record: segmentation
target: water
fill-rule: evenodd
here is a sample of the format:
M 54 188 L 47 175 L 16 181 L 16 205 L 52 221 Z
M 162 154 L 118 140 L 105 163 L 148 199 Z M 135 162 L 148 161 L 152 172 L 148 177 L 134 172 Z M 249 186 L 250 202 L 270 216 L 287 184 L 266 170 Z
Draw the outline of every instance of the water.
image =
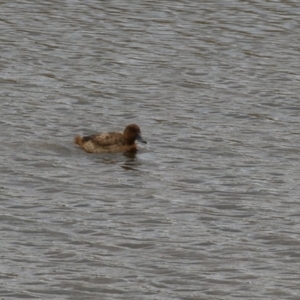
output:
M 299 121 L 299 5 L 293 1 L 222 1 L 203 3 L 187 0 L 183 1 L 120 1 L 8 2 L 1 5 L 0 99 L 1 157 L 0 174 L 1 236 L 0 299 L 277 299 L 299 299 L 299 229 L 300 162 Z M 139 124 L 148 145 L 139 145 L 140 151 L 135 155 L 89 155 L 72 144 L 73 135 L 118 130 L 133 122 Z

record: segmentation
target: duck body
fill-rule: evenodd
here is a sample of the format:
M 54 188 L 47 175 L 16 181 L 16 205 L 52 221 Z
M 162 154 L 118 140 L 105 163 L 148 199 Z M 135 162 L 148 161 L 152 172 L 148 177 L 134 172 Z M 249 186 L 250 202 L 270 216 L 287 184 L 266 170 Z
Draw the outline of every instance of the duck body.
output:
M 93 135 L 87 136 L 81 136 L 77 135 L 74 139 L 74 143 L 81 147 L 84 150 L 89 153 L 115 153 L 122 152 L 137 151 L 137 146 L 135 142 L 137 140 L 143 143 L 148 143 L 142 138 L 140 129 L 138 125 L 134 124 L 129 124 L 125 129 L 123 133 L 115 132 L 101 133 Z

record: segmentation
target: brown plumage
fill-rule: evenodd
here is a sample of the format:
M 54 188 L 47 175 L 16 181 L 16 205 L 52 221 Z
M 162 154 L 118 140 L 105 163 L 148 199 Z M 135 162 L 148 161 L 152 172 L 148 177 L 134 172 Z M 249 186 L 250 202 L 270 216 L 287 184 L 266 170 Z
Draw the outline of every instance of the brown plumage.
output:
M 84 136 L 84 137 L 77 135 L 74 139 L 74 143 L 78 145 L 88 153 L 111 153 L 132 151 L 136 151 L 137 147 L 135 141 L 137 140 L 143 143 L 148 143 L 142 138 L 140 129 L 138 125 L 134 124 L 129 124 L 125 129 L 123 133 L 113 132 L 105 133 L 101 133 L 89 136 Z

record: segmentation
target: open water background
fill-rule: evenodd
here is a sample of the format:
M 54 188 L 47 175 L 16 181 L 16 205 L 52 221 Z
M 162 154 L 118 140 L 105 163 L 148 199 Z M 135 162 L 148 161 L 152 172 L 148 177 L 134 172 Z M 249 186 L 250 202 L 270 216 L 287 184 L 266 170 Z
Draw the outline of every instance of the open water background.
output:
M 0 6 L 0 124 L 1 134 L 0 158 L 0 299 L 212 299 L 300 299 L 300 142 L 299 135 L 300 5 L 298 1 L 194 1 L 190 0 L 174 1 L 1 1 Z M 121 131 L 132 122 L 139 124 L 148 145 L 141 145 L 137 155 L 92 155 L 84 152 L 71 143 L 74 135 L 116 130 Z

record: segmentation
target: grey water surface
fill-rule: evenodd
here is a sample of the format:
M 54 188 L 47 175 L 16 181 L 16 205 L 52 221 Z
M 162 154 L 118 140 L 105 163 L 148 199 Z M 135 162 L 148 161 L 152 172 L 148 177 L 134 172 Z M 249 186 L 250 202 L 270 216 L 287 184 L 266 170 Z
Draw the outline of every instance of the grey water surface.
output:
M 299 98 L 300 76 L 300 6 L 298 1 L 194 1 L 190 0 L 172 1 L 2 1 L 0 7 L 0 141 L 0 299 L 212 299 L 300 299 L 300 145 L 299 126 L 300 104 Z M 140 145 L 137 154 L 88 154 L 72 143 L 76 134 L 90 134 L 103 131 L 121 131 L 129 123 L 138 123 L 148 144 Z

